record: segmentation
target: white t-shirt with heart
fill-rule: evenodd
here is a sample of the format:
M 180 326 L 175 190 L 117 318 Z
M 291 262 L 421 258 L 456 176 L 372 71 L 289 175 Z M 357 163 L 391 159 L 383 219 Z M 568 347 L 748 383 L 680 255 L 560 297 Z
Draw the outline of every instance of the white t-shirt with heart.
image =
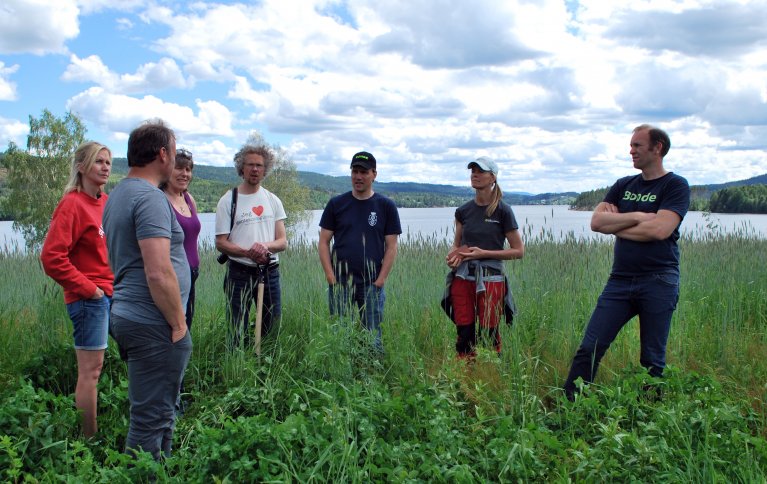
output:
M 249 248 L 256 242 L 270 242 L 275 240 L 275 226 L 276 222 L 287 218 L 282 202 L 278 197 L 261 186 L 255 194 L 245 194 L 238 193 L 235 210 L 235 221 L 230 233 L 232 190 L 227 191 L 217 204 L 215 227 L 215 235 L 230 234 L 229 240 L 243 248 Z M 246 265 L 255 265 L 253 261 L 247 258 L 233 257 L 231 259 Z M 278 261 L 276 253 L 273 258 Z

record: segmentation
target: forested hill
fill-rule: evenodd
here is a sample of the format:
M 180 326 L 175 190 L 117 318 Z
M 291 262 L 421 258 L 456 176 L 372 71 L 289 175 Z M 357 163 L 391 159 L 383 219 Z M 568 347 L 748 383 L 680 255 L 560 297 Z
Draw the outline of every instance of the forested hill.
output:
M 701 196 L 707 195 L 708 198 L 716 191 L 726 188 L 763 184 L 767 184 L 767 174 L 763 174 L 745 180 L 729 182 L 720 184 L 702 185 L 692 187 L 693 193 Z
M 405 208 L 455 206 L 459 205 L 473 196 L 473 190 L 469 187 L 421 183 L 399 182 L 376 182 L 375 190 L 394 199 L 398 206 Z M 214 211 L 217 200 L 230 187 L 238 184 L 240 180 L 233 167 L 217 167 L 197 164 L 194 168 L 194 178 L 191 189 L 202 211 Z M 313 172 L 297 171 L 299 183 L 310 190 L 310 209 L 322 209 L 331 196 L 345 192 L 351 189 L 349 176 L 330 176 Z M 571 204 L 578 194 L 574 192 L 534 194 L 525 193 L 507 193 L 503 196 L 506 202 L 514 205 L 537 204 Z M 118 175 L 115 179 L 120 178 L 127 173 L 127 160 L 123 158 L 114 158 L 113 174 Z M 265 183 L 268 189 L 268 177 Z
M 394 199 L 400 207 L 425 207 L 458 206 L 473 196 L 474 192 L 469 186 L 463 187 L 448 185 L 407 182 L 376 182 L 375 190 Z M 349 176 L 331 176 L 310 172 L 299 171 L 298 175 L 301 184 L 309 188 L 314 196 L 319 195 L 323 205 L 329 196 L 345 192 L 351 189 Z M 515 205 L 550 204 L 570 204 L 578 194 L 574 192 L 536 194 L 512 192 L 504 194 L 504 199 L 507 203 Z
M 718 184 L 692 186 L 692 209 L 734 213 L 767 213 L 767 173 L 748 179 Z M 471 198 L 473 191 L 467 186 L 457 186 L 421 183 L 385 182 L 376 182 L 376 191 L 391 197 L 402 208 L 456 206 Z M 217 167 L 205 165 L 196 165 L 191 189 L 202 212 L 214 212 L 217 201 L 227 189 L 239 183 L 240 179 L 236 174 L 233 167 Z M 556 204 L 566 204 L 577 210 L 591 210 L 603 199 L 608 187 L 584 192 L 548 193 L 535 195 L 527 193 L 505 193 L 504 200 L 513 205 Z M 331 196 L 350 190 L 349 176 L 329 176 L 313 172 L 297 171 L 299 184 L 309 188 L 309 209 L 321 209 Z M 108 189 L 127 172 L 127 160 L 123 158 L 114 158 L 113 177 Z M 7 196 L 6 173 L 0 168 L 0 199 Z M 12 219 L 11 214 L 0 213 L 0 219 Z M 268 178 L 265 184 L 268 187 Z
M 767 173 L 747 179 L 719 184 L 701 185 L 691 186 L 691 210 L 716 212 L 721 213 L 767 213 Z M 592 210 L 604 199 L 609 187 L 597 189 L 580 193 L 571 204 L 571 209 L 580 210 Z

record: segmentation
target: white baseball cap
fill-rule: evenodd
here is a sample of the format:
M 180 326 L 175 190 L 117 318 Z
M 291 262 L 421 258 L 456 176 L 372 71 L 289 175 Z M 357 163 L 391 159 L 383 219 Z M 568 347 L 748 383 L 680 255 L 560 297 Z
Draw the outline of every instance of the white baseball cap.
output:
M 467 168 L 471 168 L 475 165 L 483 171 L 488 171 L 492 173 L 497 176 L 498 174 L 498 165 L 492 160 L 486 157 L 480 157 L 475 160 L 471 162 L 467 166 Z

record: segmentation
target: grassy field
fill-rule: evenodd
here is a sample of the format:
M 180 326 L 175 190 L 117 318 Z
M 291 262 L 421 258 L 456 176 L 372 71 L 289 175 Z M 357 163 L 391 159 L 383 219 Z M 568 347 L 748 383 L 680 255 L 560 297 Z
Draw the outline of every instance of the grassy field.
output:
M 638 365 L 638 325 L 632 320 L 605 356 L 598 379 L 574 404 L 563 399 L 559 389 L 588 317 L 610 270 L 611 244 L 571 239 L 558 242 L 546 237 L 528 241 L 525 259 L 507 263 L 520 313 L 513 327 L 503 327 L 504 351 L 501 359 L 484 350 L 470 366 L 454 361 L 454 328 L 438 306 L 444 283 L 446 246 L 437 238 L 405 239 L 387 287 L 384 359 L 370 357 L 365 334 L 352 323 L 331 320 L 327 314 L 326 289 L 314 247 L 293 245 L 282 258 L 283 318 L 279 333 L 266 340 L 262 358 L 247 352 L 226 353 L 222 270 L 210 249 L 205 251 L 198 289 L 198 311 L 193 329 L 194 353 L 186 376 L 189 410 L 178 422 L 173 457 L 160 465 L 145 457 L 132 464 L 121 452 L 127 430 L 127 385 L 124 368 L 111 341 L 100 386 L 100 436 L 87 442 L 80 436 L 72 395 L 76 374 L 68 320 L 58 285 L 44 276 L 36 257 L 0 254 L 0 390 L 0 481 L 132 482 L 156 475 L 160 482 L 327 481 L 351 482 L 372 481 L 415 482 L 551 481 L 764 482 L 767 477 L 767 271 L 767 242 L 743 233 L 729 236 L 713 233 L 682 241 L 682 288 L 670 336 L 667 378 L 652 382 Z M 648 384 L 663 387 L 662 401 L 649 399 L 642 388 Z

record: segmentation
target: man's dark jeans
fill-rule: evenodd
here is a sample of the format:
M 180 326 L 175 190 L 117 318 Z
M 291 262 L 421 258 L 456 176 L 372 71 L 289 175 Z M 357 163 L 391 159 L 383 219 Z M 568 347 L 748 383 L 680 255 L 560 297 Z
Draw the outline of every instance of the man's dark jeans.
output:
M 631 277 L 610 277 L 599 299 L 586 329 L 585 334 L 573 360 L 564 388 L 568 397 L 572 397 L 576 391 L 575 381 L 579 376 L 587 383 L 591 383 L 595 378 L 600 361 L 624 325 L 635 316 L 639 315 L 640 333 L 640 364 L 649 370 L 650 376 L 661 377 L 665 367 L 666 347 L 672 316 L 677 304 L 679 292 L 679 275 L 672 273 L 665 273 Z
M 228 299 L 227 316 L 231 329 L 231 347 L 236 347 L 242 343 L 249 347 L 254 338 L 254 330 L 249 330 L 251 304 L 256 311 L 257 288 L 259 273 L 257 268 L 246 266 L 230 260 L 224 283 L 224 289 Z M 262 319 L 262 337 L 266 336 L 279 321 L 281 314 L 281 301 L 280 276 L 278 267 L 275 265 L 263 271 L 264 283 Z

